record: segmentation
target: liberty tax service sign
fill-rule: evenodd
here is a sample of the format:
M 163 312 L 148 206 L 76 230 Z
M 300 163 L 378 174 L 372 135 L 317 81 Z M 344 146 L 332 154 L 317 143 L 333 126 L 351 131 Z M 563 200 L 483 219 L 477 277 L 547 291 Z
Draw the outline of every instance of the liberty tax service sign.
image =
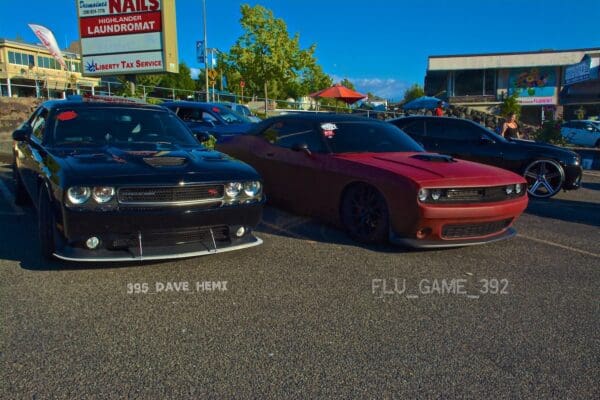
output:
M 178 62 L 175 20 L 175 0 L 76 0 L 78 15 L 84 75 L 89 76 L 167 72 L 178 72 Z

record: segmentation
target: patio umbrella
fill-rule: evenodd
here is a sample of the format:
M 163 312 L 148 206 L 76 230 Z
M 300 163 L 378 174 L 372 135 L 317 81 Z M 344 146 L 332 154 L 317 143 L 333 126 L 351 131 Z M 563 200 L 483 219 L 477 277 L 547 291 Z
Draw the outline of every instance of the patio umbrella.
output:
M 339 84 L 336 84 L 330 87 L 311 94 L 308 96 L 315 98 L 332 98 L 343 101 L 348 104 L 352 104 L 368 96 L 359 93 Z
M 436 108 L 439 101 L 442 101 L 435 97 L 423 96 L 416 99 L 410 101 L 401 107 L 406 110 L 425 109 L 432 109 Z M 443 107 L 447 107 L 449 105 L 443 101 Z

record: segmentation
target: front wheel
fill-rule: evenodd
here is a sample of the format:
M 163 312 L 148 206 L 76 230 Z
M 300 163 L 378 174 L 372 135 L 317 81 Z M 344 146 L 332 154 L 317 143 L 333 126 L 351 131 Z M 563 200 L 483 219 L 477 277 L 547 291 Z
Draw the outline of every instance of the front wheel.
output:
M 46 259 L 52 259 L 55 251 L 58 237 L 58 233 L 56 227 L 56 221 L 48 193 L 44 188 L 39 191 L 38 208 L 38 226 L 40 246 L 41 255 Z
M 565 178 L 564 170 L 560 164 L 553 160 L 536 160 L 529 164 L 525 169 L 524 176 L 528 184 L 528 191 L 529 195 L 535 198 L 550 198 L 560 191 Z
M 385 199 L 377 189 L 367 184 L 358 184 L 349 188 L 346 192 L 342 200 L 341 209 L 341 216 L 342 222 L 348 233 L 352 238 L 360 242 L 367 243 L 379 243 L 383 242 L 387 239 L 389 230 L 389 215 Z

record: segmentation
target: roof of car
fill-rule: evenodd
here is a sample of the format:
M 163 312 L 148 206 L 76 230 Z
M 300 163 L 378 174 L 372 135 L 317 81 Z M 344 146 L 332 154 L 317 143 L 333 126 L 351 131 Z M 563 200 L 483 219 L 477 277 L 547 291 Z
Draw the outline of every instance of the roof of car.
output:
M 129 108 L 133 107 L 158 111 L 159 110 L 165 110 L 164 108 L 158 105 L 153 105 L 142 102 L 136 99 L 132 99 L 117 97 L 100 96 L 94 97 L 71 96 L 66 99 L 48 100 L 43 103 L 44 107 L 49 109 L 71 107 L 75 108 L 101 106 L 103 107 L 120 108 L 126 107 Z
M 196 107 L 200 108 L 207 107 L 224 106 L 224 104 L 218 103 L 206 102 L 184 101 L 168 101 L 170 102 L 166 102 L 162 103 L 162 105 L 167 106 L 181 106 Z
M 348 114 L 320 113 L 290 113 L 288 114 L 283 114 L 269 118 L 268 120 L 286 119 L 291 120 L 299 120 L 321 122 L 331 122 L 354 121 L 361 121 L 380 122 L 384 122 L 370 118 Z

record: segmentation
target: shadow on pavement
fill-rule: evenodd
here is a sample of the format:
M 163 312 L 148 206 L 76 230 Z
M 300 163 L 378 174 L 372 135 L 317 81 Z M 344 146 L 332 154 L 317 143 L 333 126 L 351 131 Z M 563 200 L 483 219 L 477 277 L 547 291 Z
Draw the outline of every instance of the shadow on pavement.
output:
M 596 190 L 600 191 L 600 183 L 595 183 L 582 182 L 581 187 L 587 189 L 592 190 Z
M 528 214 L 570 222 L 579 223 L 599 227 L 600 225 L 600 211 L 599 213 L 600 204 L 591 202 L 567 200 L 553 198 L 549 199 L 530 199 L 529 205 L 525 212 Z M 595 183 L 585 185 L 600 185 Z
M 374 245 L 362 244 L 348 237 L 344 231 L 336 227 L 322 223 L 321 221 L 315 219 L 293 215 L 272 206 L 268 206 L 264 209 L 262 222 L 256 230 L 258 233 L 262 232 L 274 235 L 302 240 L 358 247 L 377 252 L 394 253 L 403 253 L 416 251 L 413 249 L 387 244 Z

